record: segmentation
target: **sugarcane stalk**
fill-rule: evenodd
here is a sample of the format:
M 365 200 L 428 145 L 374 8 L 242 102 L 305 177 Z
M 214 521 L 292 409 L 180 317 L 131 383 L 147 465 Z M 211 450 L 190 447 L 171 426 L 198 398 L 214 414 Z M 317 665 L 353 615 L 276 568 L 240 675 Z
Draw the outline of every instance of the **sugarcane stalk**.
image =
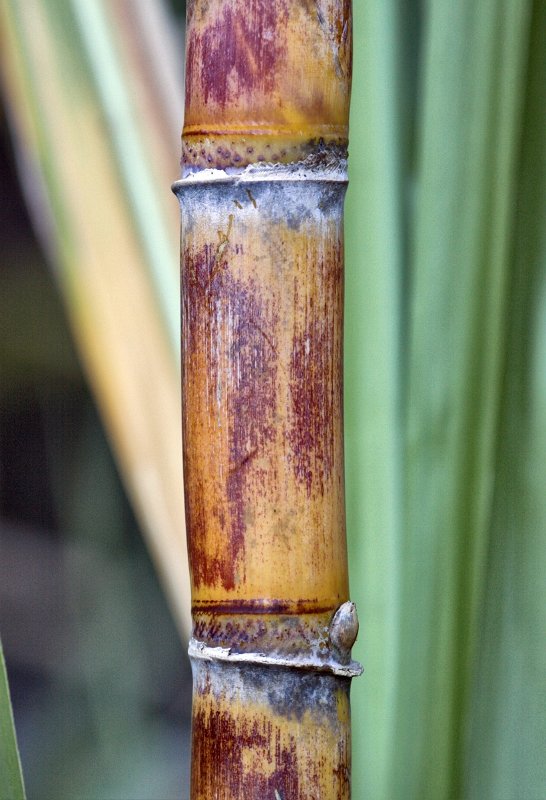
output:
M 344 800 L 350 796 L 350 680 L 362 670 L 349 656 L 358 628 L 355 607 L 349 600 L 345 530 L 342 403 L 343 225 L 351 70 L 351 9 L 349 0 L 193 0 L 187 8 L 186 95 L 181 178 L 173 187 L 180 200 L 182 216 L 182 383 L 185 503 L 191 576 L 193 633 L 190 645 L 193 679 L 191 800 L 300 800 Z

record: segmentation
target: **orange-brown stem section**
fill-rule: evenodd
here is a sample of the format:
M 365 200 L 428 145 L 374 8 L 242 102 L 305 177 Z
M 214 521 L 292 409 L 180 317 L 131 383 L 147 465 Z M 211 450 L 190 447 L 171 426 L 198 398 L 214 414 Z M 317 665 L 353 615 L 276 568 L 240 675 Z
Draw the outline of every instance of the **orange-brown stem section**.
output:
M 296 608 L 297 604 L 335 609 L 348 595 L 344 528 L 341 359 L 342 337 L 343 251 L 341 220 L 344 184 L 298 181 L 235 183 L 230 181 L 205 188 L 200 184 L 184 187 L 183 354 L 183 415 L 186 506 L 194 603 L 266 600 Z
M 342 405 L 343 219 L 351 56 L 350 3 L 346 0 L 195 0 L 188 5 L 186 99 L 181 181 L 175 186 L 182 207 L 182 386 L 186 512 L 192 589 L 194 695 L 192 749 L 192 800 L 312 800 L 346 800 L 349 796 L 349 685 L 356 666 L 349 661 L 357 625 L 354 607 L 348 600 L 344 505 Z
M 321 143 L 346 149 L 351 77 L 352 33 L 350 0 L 201 0 L 189 0 L 187 16 L 186 103 L 182 165 L 184 170 L 236 167 L 258 162 L 289 163 L 299 160 Z
M 350 793 L 349 679 L 309 673 L 298 674 L 282 668 L 253 666 L 223 665 L 202 661 L 194 669 L 194 699 L 192 741 L 192 800 L 247 800 L 348 800 Z

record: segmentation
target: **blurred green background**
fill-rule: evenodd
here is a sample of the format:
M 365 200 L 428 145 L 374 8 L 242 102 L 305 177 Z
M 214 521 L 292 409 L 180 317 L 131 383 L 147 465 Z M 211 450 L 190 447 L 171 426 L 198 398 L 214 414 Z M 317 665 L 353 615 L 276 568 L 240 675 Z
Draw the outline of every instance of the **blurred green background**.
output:
M 352 596 L 359 608 L 361 629 L 355 652 L 367 671 L 353 686 L 353 800 L 544 800 L 546 793 L 546 160 L 546 0 L 354 0 L 354 66 L 346 242 L 345 396 L 347 513 Z M 0 621 L 28 795 L 31 800 L 169 800 L 187 796 L 190 677 L 184 650 L 188 627 L 180 477 L 178 393 L 178 211 L 168 185 L 176 178 L 183 102 L 183 3 L 164 0 L 0 0 L 2 116 L 2 261 L 0 267 Z

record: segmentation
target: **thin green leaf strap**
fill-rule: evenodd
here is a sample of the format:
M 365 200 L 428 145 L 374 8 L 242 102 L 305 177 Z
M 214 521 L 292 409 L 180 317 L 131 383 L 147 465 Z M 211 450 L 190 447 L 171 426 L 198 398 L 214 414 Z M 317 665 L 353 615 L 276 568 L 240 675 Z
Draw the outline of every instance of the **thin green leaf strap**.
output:
M 22 800 L 26 798 L 20 761 L 16 739 L 5 665 L 2 646 L 0 641 L 0 800 Z

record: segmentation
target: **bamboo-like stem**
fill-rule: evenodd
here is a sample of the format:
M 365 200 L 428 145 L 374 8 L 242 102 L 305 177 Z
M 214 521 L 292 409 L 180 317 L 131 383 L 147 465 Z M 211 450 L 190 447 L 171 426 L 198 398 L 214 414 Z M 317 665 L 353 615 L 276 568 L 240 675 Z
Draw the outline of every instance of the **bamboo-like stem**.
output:
M 196 0 L 188 4 L 185 119 L 181 179 L 174 187 L 182 207 L 182 348 L 185 491 L 192 589 L 193 636 L 190 647 L 194 676 L 191 800 L 300 800 L 339 800 L 350 795 L 349 685 L 361 668 L 349 658 L 358 627 L 354 605 L 349 602 L 345 535 L 342 408 L 343 226 L 351 63 L 351 12 L 349 0 Z

